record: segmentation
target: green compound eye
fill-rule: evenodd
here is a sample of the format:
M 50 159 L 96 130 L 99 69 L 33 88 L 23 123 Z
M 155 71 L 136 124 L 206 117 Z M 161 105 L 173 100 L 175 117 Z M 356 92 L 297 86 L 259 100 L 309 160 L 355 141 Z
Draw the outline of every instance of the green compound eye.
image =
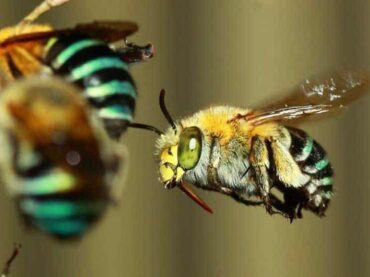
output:
M 202 146 L 202 135 L 200 129 L 196 127 L 185 128 L 181 133 L 178 150 L 178 158 L 179 164 L 183 170 L 188 170 L 194 168 L 197 164 L 199 160 L 201 154 Z

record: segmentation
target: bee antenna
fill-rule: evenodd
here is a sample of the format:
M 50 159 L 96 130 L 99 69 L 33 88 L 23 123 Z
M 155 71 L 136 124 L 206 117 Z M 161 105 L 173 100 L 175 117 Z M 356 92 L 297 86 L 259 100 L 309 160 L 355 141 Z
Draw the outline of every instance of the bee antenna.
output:
M 170 124 L 174 131 L 176 132 L 176 126 L 173 119 L 172 118 L 170 114 L 167 109 L 166 105 L 165 104 L 165 94 L 166 92 L 163 88 L 160 93 L 159 102 L 161 110 L 163 114 L 167 120 Z
M 161 131 L 157 128 L 151 125 L 144 124 L 140 123 L 130 123 L 128 126 L 128 127 L 147 130 L 154 132 L 159 135 L 163 135 L 163 132 Z

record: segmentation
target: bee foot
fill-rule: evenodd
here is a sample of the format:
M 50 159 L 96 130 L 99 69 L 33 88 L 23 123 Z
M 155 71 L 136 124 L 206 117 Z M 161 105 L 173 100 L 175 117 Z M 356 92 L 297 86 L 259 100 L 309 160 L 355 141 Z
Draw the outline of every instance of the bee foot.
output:
M 274 206 L 274 202 L 269 196 L 265 196 L 263 199 L 266 211 L 271 215 L 273 215 L 277 214 L 282 216 L 290 220 L 290 223 L 292 223 L 295 218 L 296 220 L 296 214 L 291 211 L 288 210 L 281 205 L 280 204 L 277 208 L 275 204 Z

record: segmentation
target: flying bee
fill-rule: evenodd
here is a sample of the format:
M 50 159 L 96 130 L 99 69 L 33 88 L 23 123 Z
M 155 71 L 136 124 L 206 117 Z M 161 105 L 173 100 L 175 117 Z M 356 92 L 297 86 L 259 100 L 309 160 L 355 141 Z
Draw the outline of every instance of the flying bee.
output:
M 160 135 L 156 143 L 160 180 L 167 189 L 179 187 L 205 209 L 209 212 L 213 212 L 206 203 L 192 192 L 187 184 L 191 184 L 199 188 L 225 194 L 246 205 L 258 206 L 263 205 L 270 214 L 279 213 L 291 220 L 302 217 L 302 209 L 308 210 L 319 216 L 323 216 L 327 208 L 333 193 L 333 170 L 324 149 L 304 131 L 290 126 L 304 120 L 335 112 L 364 94 L 369 87 L 369 77 L 366 73 L 343 71 L 304 82 L 286 98 L 279 102 L 259 109 L 245 109 L 226 106 L 211 107 L 186 118 L 174 122 L 164 104 L 164 90 L 160 95 L 160 107 L 171 126 L 163 133 L 154 127 L 142 124 L 132 124 L 136 127 L 153 130 Z M 273 192 L 272 187 L 281 192 L 281 197 Z
M 88 105 L 78 92 L 78 88 L 67 82 L 54 76 L 42 76 L 38 75 L 28 77 L 12 82 L 2 91 L 0 105 L 0 139 L 2 147 L 2 154 L 0 158 L 0 169 L 2 180 L 11 194 L 15 198 L 18 209 L 29 225 L 62 239 L 78 237 L 84 234 L 92 224 L 100 218 L 120 188 L 124 172 L 124 149 L 121 144 L 110 139 L 101 123 L 91 111 Z
M 39 16 L 54 7 L 64 4 L 70 0 L 45 0 L 38 6 L 17 25 L 1 29 L 0 34 L 0 86 L 5 86 L 8 82 L 25 75 L 39 73 L 59 75 L 78 86 L 82 94 L 87 98 L 102 120 L 110 136 L 115 139 L 119 138 L 133 118 L 137 93 L 135 84 L 128 70 L 130 64 L 147 60 L 153 56 L 154 49 L 152 45 L 140 46 L 126 42 L 127 37 L 137 31 L 138 27 L 135 23 L 122 21 L 100 21 L 84 24 L 79 24 L 73 28 L 60 30 L 54 30 L 50 25 L 33 23 Z M 115 44 L 121 40 L 125 41 L 123 46 Z

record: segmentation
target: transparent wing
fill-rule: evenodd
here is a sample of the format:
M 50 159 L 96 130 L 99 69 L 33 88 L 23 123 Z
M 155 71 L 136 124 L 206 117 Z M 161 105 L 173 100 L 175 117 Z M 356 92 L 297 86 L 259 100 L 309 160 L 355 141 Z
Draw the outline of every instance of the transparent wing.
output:
M 356 71 L 342 70 L 310 79 L 307 79 L 292 91 L 286 98 L 261 108 L 257 109 L 249 114 L 245 115 L 240 115 L 237 117 L 245 119 L 256 125 L 271 121 L 289 121 L 289 123 L 293 123 L 311 118 L 315 116 L 329 115 L 338 111 L 349 105 L 353 101 L 366 94 L 370 88 L 370 74 L 365 71 Z

